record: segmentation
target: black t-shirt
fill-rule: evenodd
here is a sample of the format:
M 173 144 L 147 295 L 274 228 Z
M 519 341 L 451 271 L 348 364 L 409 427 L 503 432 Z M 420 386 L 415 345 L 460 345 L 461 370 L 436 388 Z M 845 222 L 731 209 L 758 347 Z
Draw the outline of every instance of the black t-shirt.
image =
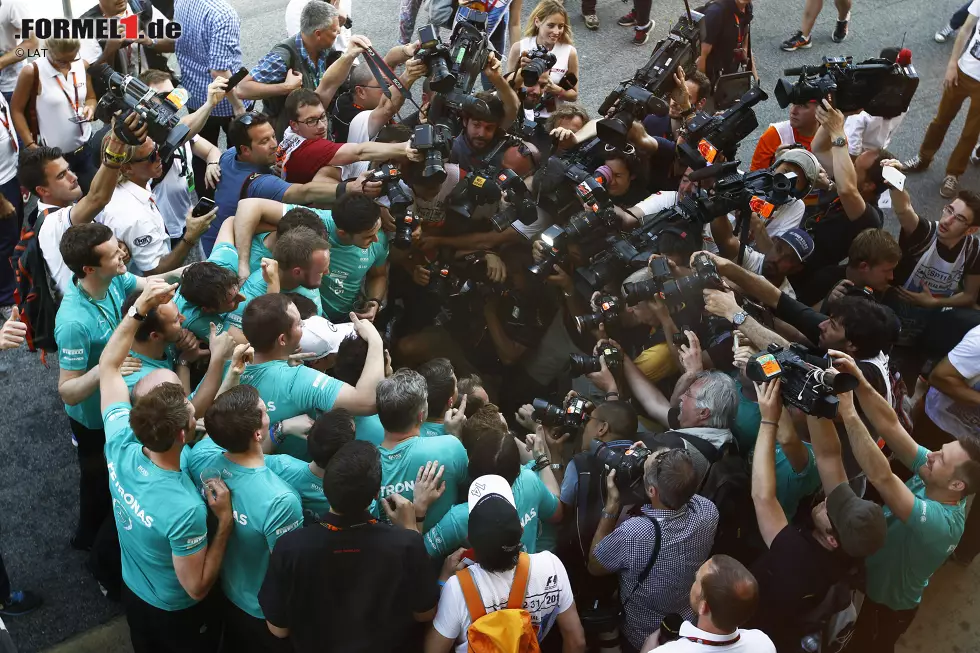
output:
M 882 228 L 882 217 L 880 211 L 872 202 L 866 201 L 864 213 L 855 220 L 850 220 L 838 198 L 834 198 L 822 216 L 813 219 L 808 228 L 815 245 L 814 252 L 805 264 L 806 274 L 831 265 L 835 265 L 847 258 L 850 246 L 855 237 L 864 230 L 870 228 Z M 794 289 L 798 288 L 794 283 Z
M 847 570 L 846 562 L 820 545 L 810 533 L 790 524 L 785 527 L 776 535 L 768 551 L 757 560 L 751 569 L 759 585 L 759 605 L 753 619 L 743 627 L 760 629 L 770 636 L 778 651 L 797 651 L 802 637 L 806 634 L 801 626 L 802 617 L 818 606 L 833 585 L 845 577 Z
M 815 271 L 807 276 L 807 280 L 798 288 L 794 283 L 793 287 L 799 301 L 807 305 L 812 306 L 823 300 L 838 283 L 846 277 L 846 265 L 830 265 Z
M 706 74 L 713 83 L 719 75 L 737 72 L 742 62 L 733 54 L 738 49 L 748 49 L 748 33 L 753 14 L 752 3 L 747 6 L 743 14 L 738 11 L 734 0 L 718 0 L 706 6 L 704 19 L 705 31 L 704 42 L 713 46 L 706 65 Z
M 336 98 L 332 104 L 330 114 L 330 128 L 331 140 L 336 143 L 346 143 L 348 138 L 350 124 L 354 117 L 364 109 L 355 106 L 351 93 L 344 93 Z
M 279 539 L 271 556 L 267 573 L 258 597 L 267 620 L 274 625 L 290 629 L 291 650 L 299 652 L 343 651 L 347 653 L 375 653 L 379 651 L 411 651 L 420 649 L 413 614 L 426 612 L 436 607 L 439 597 L 436 573 L 427 554 L 422 537 L 418 533 L 375 521 L 367 513 L 349 521 L 328 512 L 323 521 L 342 530 L 334 530 L 319 524 L 293 531 Z

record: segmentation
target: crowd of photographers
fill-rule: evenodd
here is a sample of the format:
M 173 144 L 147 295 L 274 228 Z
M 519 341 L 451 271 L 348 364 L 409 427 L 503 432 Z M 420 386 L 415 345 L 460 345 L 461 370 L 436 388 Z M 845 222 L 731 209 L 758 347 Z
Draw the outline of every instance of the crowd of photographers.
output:
M 774 95 L 789 116 L 765 130 L 744 173 L 735 154 L 758 124 L 752 107 L 765 100 L 747 39 L 752 0 L 719 1 L 680 16 L 642 69 L 614 88 L 596 112 L 577 104 L 579 63 L 568 12 L 557 0 L 540 0 L 521 31 L 519 2 L 463 5 L 411 33 L 419 3 L 401 3 L 402 43 L 382 56 L 352 25 L 350 2 L 291 2 L 286 16 L 300 27 L 247 70 L 242 68 L 238 16 L 224 0 L 177 0 L 168 12 L 184 26 L 180 40 L 47 41 L 47 56 L 21 67 L 2 132 L 3 209 L 23 226 L 0 292 L 5 315 L 0 344 L 58 353 L 59 383 L 79 464 L 79 512 L 71 546 L 83 552 L 106 597 L 123 602 L 135 651 L 614 651 L 891 651 L 913 620 L 931 575 L 948 560 L 967 565 L 980 549 L 980 518 L 966 516 L 966 498 L 980 487 L 980 238 L 980 195 L 944 182 L 942 215 L 918 216 L 903 182 L 922 162 L 905 165 L 886 149 L 920 82 L 904 51 L 892 48 L 865 62 L 829 58 L 776 83 Z M 41 605 L 35 593 L 12 590 L 0 560 L 0 614 L 17 616 Z M 101 15 L 153 20 L 159 10 L 146 2 L 99 1 Z M 647 39 L 649 3 L 635 2 L 636 41 Z M 881 206 L 891 206 L 901 228 L 897 236 L 885 229 Z M 719 24 L 720 6 L 735 10 L 735 32 Z M 965 30 L 975 30 L 980 0 L 972 1 Z M 956 42 L 959 50 L 980 47 L 973 32 Z M 599 23 L 583 1 L 587 28 Z M 175 51 L 180 79 L 166 66 Z

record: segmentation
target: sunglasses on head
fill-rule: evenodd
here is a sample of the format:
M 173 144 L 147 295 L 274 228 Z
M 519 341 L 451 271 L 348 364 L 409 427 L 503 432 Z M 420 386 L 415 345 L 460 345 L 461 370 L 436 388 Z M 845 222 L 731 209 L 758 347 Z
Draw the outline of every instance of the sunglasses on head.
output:
M 258 118 L 260 112 L 253 111 L 249 111 L 236 119 L 243 125 L 248 126 L 252 125 L 254 121 Z

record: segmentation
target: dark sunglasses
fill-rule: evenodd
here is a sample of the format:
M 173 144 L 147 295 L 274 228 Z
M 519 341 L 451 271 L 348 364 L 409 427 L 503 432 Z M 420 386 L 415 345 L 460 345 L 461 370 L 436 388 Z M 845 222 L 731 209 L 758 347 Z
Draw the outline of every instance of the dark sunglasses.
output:
M 131 159 L 129 163 L 139 163 L 146 162 L 155 163 L 159 158 L 159 149 L 157 145 L 154 145 L 154 147 L 150 154 L 145 157 L 141 158 L 137 158 Z

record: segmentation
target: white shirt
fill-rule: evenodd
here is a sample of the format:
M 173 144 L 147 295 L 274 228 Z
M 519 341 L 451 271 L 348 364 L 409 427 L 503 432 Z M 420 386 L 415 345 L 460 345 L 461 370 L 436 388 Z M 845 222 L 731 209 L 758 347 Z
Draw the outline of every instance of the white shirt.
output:
M 125 48 L 120 48 L 118 57 L 122 62 L 122 70 L 118 70 L 121 74 L 137 76 L 151 67 L 147 61 L 145 49 L 136 43 Z M 82 59 L 90 63 L 95 61 L 103 54 L 103 49 L 95 39 L 81 40 L 81 46 L 79 54 Z M 160 20 L 165 24 L 169 22 L 166 17 L 154 6 L 152 12 L 152 21 Z M 117 17 L 122 19 L 134 14 L 128 4 L 126 11 Z M 109 63 L 111 67 L 115 68 L 115 61 Z
M 925 411 L 928 417 L 943 430 L 957 438 L 980 433 L 980 407 L 956 402 L 936 388 L 930 388 L 925 401 Z M 974 327 L 948 355 L 949 362 L 967 381 L 968 385 L 975 390 L 980 390 L 980 327 Z
M 662 645 L 652 650 L 673 653 L 723 653 L 776 653 L 776 648 L 768 636 L 760 630 L 751 629 L 747 630 L 738 629 L 733 633 L 726 635 L 719 635 L 701 630 L 689 622 L 684 621 L 679 631 L 680 639 Z M 738 641 L 727 645 L 719 645 L 718 643 L 730 641 L 738 635 Z M 688 638 L 698 639 L 713 643 L 705 644 Z
M 54 68 L 45 56 L 32 61 L 37 65 L 40 78 L 40 92 L 36 102 L 40 143 L 52 147 L 58 147 L 65 153 L 71 153 L 83 146 L 91 137 L 91 122 L 81 123 L 76 122 L 83 108 L 88 89 L 85 70 L 82 58 L 72 62 L 67 78 Z
M 39 214 L 46 210 L 50 209 L 38 233 L 38 240 L 49 275 L 54 283 L 60 296 L 63 296 L 70 286 L 73 274 L 66 265 L 60 252 L 60 242 L 67 229 L 72 226 L 70 214 L 74 206 L 59 208 L 53 205 L 38 202 L 37 208 Z
M 22 40 L 21 29 L 23 19 L 33 17 L 29 11 L 27 0 L 4 0 L 0 6 L 0 55 L 13 51 Z M 25 62 L 22 60 L 0 70 L 0 91 L 9 93 L 14 90 L 18 75 Z
M 547 635 L 559 615 L 572 607 L 574 601 L 567 573 L 561 561 L 551 552 L 545 551 L 529 555 L 531 560 L 524 609 L 528 611 L 533 625 L 537 627 L 539 642 Z M 453 576 L 446 583 L 442 591 L 433 626 L 442 636 L 456 641 L 455 653 L 467 653 L 467 630 L 470 624 L 469 612 L 457 577 Z M 479 564 L 468 567 L 488 613 L 505 608 L 516 570 L 498 573 L 486 573 Z
M 300 32 L 300 28 L 302 9 L 312 0 L 290 0 L 286 7 L 284 14 L 287 37 Z M 342 26 L 332 49 L 342 52 L 346 51 L 353 31 Z M 352 17 L 352 0 L 340 0 L 337 4 L 339 14 L 344 17 Z M 354 60 L 354 65 L 358 64 L 358 60 Z
M 0 95 L 0 184 L 5 184 L 16 176 L 18 163 L 18 144 L 10 108 L 4 96 Z
M 660 191 L 651 195 L 637 204 L 643 213 L 644 217 L 658 213 L 663 210 L 670 208 L 676 205 L 680 199 L 677 191 Z M 704 250 L 715 254 L 719 254 L 719 250 L 712 234 L 710 223 L 704 225 L 702 236 Z M 734 226 L 734 217 L 729 213 L 729 220 Z
M 767 219 L 763 218 L 767 233 L 771 238 L 779 235 L 794 228 L 799 227 L 804 215 L 806 205 L 802 200 L 796 199 L 786 204 L 776 207 L 771 216 Z
M 867 150 L 881 150 L 887 148 L 894 134 L 902 123 L 906 114 L 903 113 L 893 118 L 887 118 L 871 116 L 865 110 L 859 113 L 851 115 L 846 118 L 844 128 L 848 143 L 849 154 L 856 156 Z
M 353 144 L 362 143 L 370 141 L 376 134 L 370 134 L 369 129 L 371 110 L 364 110 L 359 113 L 352 119 L 350 124 L 347 142 Z M 370 161 L 359 161 L 342 167 L 342 179 L 348 179 L 353 178 L 368 170 Z
M 172 165 L 160 182 L 153 190 L 152 194 L 156 202 L 157 208 L 163 217 L 166 230 L 170 238 L 178 238 L 182 236 L 186 223 L 187 214 L 193 206 L 193 197 L 190 189 L 194 186 L 192 141 L 188 141 L 175 152 Z
M 742 267 L 747 270 L 761 276 L 765 255 L 757 251 L 750 247 L 746 247 Z M 789 281 L 785 277 L 783 282 L 779 288 L 780 291 L 795 299 L 796 299 L 795 291 Z
M 549 52 L 556 57 L 556 63 L 549 71 L 549 76 L 554 83 L 558 84 L 567 73 L 570 55 L 574 48 L 571 44 L 559 43 Z M 519 48 L 520 52 L 526 52 L 535 49 L 537 45 L 535 36 L 530 36 L 522 39 L 519 43 Z
M 304 143 L 306 139 L 293 131 L 292 128 L 287 126 L 283 136 L 277 147 L 275 168 L 280 177 L 285 178 L 284 168 L 290 156 L 294 150 Z
M 980 81 L 980 22 L 979 20 L 964 52 L 958 61 L 958 65 L 960 70 L 974 79 Z M 973 0 L 968 9 L 969 14 L 975 17 L 980 17 L 980 0 Z
M 157 267 L 162 259 L 171 251 L 169 237 L 166 230 L 163 217 L 156 206 L 150 191 L 127 180 L 117 186 L 110 201 L 96 221 L 110 227 L 117 239 L 128 245 L 131 255 L 130 269 L 136 274 L 142 274 Z

